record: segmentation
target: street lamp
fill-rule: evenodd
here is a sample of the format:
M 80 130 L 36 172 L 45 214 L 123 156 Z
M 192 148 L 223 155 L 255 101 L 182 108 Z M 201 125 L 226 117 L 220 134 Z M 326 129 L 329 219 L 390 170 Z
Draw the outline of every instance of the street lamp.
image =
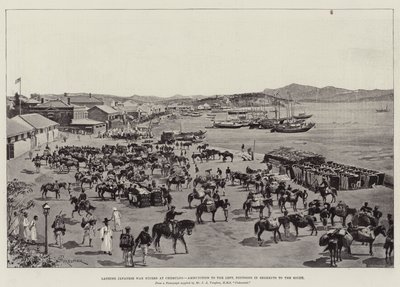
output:
M 50 207 L 47 202 L 42 206 L 43 210 L 43 213 L 45 217 L 45 254 L 48 254 L 48 233 L 47 231 L 48 227 L 48 223 L 47 219 L 50 209 Z

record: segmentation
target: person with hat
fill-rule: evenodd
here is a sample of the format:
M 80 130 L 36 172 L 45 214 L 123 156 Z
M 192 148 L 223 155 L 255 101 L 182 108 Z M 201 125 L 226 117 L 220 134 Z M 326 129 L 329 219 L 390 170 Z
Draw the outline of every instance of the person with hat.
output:
M 125 228 L 125 233 L 122 233 L 120 237 L 120 247 L 123 252 L 123 259 L 126 267 L 132 267 L 134 266 L 133 259 L 133 249 L 135 244 L 133 235 L 130 233 L 131 229 L 132 228 L 128 226 L 126 227 Z
M 112 255 L 112 245 L 113 233 L 110 227 L 109 226 L 109 220 L 108 218 L 104 218 L 104 222 L 103 220 L 104 225 L 100 230 L 100 237 L 102 241 L 101 248 L 101 252 L 102 250 L 104 254 L 107 254 Z
M 149 233 L 149 227 L 147 226 L 145 226 L 135 241 L 135 251 L 137 246 L 141 246 L 140 247 L 142 251 L 143 265 L 146 265 L 146 260 L 148 252 L 148 247 L 151 245 L 152 239 Z M 134 250 L 134 252 L 133 255 L 135 252 Z
M 116 207 L 113 207 L 113 210 L 112 215 L 110 221 L 113 221 L 114 223 L 114 227 L 113 231 L 117 232 L 118 231 L 122 231 L 122 229 L 120 229 L 119 228 L 121 228 L 121 217 L 122 217 L 120 212 L 118 211 Z M 118 229 L 117 228 L 118 226 Z
M 60 214 L 57 214 L 55 220 L 51 226 L 53 229 L 55 240 L 55 245 L 59 245 L 59 248 L 62 248 L 62 236 L 65 235 L 66 230 L 64 221 Z
M 85 242 L 86 238 L 89 238 L 89 247 L 92 247 L 92 239 L 94 238 L 95 234 L 95 228 L 96 220 L 92 215 L 88 213 L 86 216 L 86 220 L 85 218 L 82 218 L 82 222 L 81 225 L 84 231 L 83 239 L 82 240 L 82 246 Z
M 177 215 L 181 215 L 184 213 L 182 212 L 176 212 L 175 210 L 175 206 L 171 206 L 171 209 L 166 213 L 165 220 L 166 223 L 171 225 L 171 229 L 173 234 L 174 234 L 175 228 L 175 216 Z

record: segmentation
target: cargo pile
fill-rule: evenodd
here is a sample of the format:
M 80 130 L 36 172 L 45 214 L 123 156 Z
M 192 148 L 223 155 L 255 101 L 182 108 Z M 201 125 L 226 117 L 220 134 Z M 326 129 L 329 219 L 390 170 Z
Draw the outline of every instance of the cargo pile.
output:
M 308 163 L 317 164 L 322 164 L 325 162 L 325 158 L 321 155 L 308 151 L 296 150 L 292 148 L 286 147 L 280 147 L 280 148 L 272 151 L 264 155 L 264 162 L 274 161 L 277 163 L 286 165 L 295 164 Z
M 301 164 L 295 164 L 291 166 L 290 173 L 291 179 L 300 184 L 313 190 L 316 190 L 322 183 L 324 178 L 330 186 L 338 190 L 349 190 L 371 188 L 375 185 L 383 185 L 385 176 L 385 174 L 381 172 L 347 165 L 337 163 L 331 161 L 319 165 L 315 165 L 307 163 Z
M 153 192 L 151 194 L 151 205 L 154 206 L 163 206 L 163 201 L 162 192 L 159 190 L 153 190 Z

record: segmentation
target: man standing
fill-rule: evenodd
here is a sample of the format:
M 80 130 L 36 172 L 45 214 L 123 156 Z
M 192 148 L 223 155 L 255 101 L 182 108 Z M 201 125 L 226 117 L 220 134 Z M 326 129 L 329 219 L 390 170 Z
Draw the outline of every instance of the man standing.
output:
M 231 171 L 229 167 L 229 165 L 226 169 L 225 174 L 226 172 L 226 179 L 229 180 L 231 176 Z
M 230 204 L 228 200 L 229 199 L 225 199 L 225 200 L 222 205 L 224 213 L 226 223 L 228 220 L 228 215 Z
M 23 236 L 25 241 L 29 241 L 29 223 L 28 216 L 27 212 L 24 212 L 23 216 L 23 220 L 22 224 L 24 232 L 23 231 Z
M 29 226 L 30 234 L 30 238 L 32 243 L 36 244 L 37 240 L 37 229 L 36 224 L 38 220 L 38 216 L 36 214 L 33 218 L 33 219 Z
M 132 267 L 134 266 L 133 259 L 133 248 L 135 244 L 133 235 L 129 233 L 131 229 L 128 225 L 125 229 L 126 232 L 121 234 L 120 239 L 120 247 L 123 252 L 123 258 L 125 265 L 125 267 Z
M 109 223 L 108 217 L 103 220 L 104 225 L 100 230 L 100 237 L 102 241 L 101 248 L 101 252 L 102 250 L 104 254 L 107 254 L 112 255 L 112 245 L 113 233 L 108 223 Z
M 122 217 L 120 212 L 118 211 L 116 207 L 113 207 L 113 211 L 112 216 L 110 220 L 113 221 L 114 221 L 114 227 L 113 231 L 117 232 L 118 231 L 122 231 L 121 226 L 121 217 Z
M 139 235 L 135 242 L 136 243 L 136 247 L 140 245 L 140 247 L 142 251 L 143 265 L 146 265 L 146 260 L 148 252 L 148 247 L 151 245 L 152 239 L 149 233 L 148 234 L 149 228 L 147 225 Z
M 219 168 L 217 168 L 217 173 L 219 178 L 222 178 L 222 170 Z

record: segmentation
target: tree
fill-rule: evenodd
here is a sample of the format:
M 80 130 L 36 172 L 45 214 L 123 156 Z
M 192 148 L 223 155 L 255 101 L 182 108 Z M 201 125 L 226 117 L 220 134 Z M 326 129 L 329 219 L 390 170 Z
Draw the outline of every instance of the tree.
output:
M 8 230 L 9 230 L 13 216 L 14 212 L 18 212 L 19 213 L 26 210 L 31 209 L 34 205 L 34 200 L 26 200 L 26 195 L 33 192 L 32 185 L 15 179 L 7 183 L 7 216 Z

